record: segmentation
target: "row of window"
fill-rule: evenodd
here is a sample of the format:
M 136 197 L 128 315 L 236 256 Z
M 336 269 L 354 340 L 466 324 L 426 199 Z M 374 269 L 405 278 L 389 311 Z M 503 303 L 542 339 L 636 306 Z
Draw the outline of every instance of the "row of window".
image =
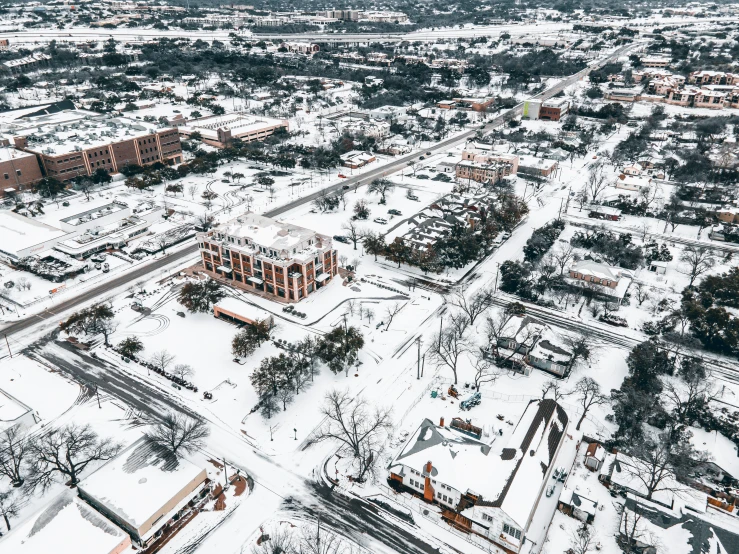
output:
M 57 164 L 66 163 L 72 161 L 78 161 L 82 159 L 82 155 L 78 155 L 76 156 L 72 156 L 68 158 L 62 159 L 49 159 L 48 162 L 50 164 Z
M 424 491 L 424 483 L 417 481 L 413 479 L 410 479 L 410 481 L 411 485 L 421 490 L 422 491 Z
M 504 524 L 503 528 L 503 532 L 519 540 L 521 539 L 521 532 L 520 530 L 506 524 Z
M 16 172 L 17 176 L 21 176 L 22 174 L 20 169 L 16 169 Z M 9 179 L 9 175 L 8 173 L 4 173 L 4 177 L 6 181 L 7 180 Z

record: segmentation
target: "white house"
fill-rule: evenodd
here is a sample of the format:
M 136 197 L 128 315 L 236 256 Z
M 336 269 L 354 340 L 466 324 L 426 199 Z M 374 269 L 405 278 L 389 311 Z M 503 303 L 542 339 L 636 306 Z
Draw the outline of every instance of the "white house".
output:
M 508 441 L 480 439 L 479 435 L 462 423 L 445 427 L 442 420 L 438 426 L 426 418 L 388 467 L 388 482 L 397 489 L 412 492 L 441 507 L 443 518 L 453 524 L 485 538 L 511 552 L 518 553 L 523 545 L 537 507 L 549 480 L 567 430 L 568 418 L 563 408 L 551 399 L 530 401 Z

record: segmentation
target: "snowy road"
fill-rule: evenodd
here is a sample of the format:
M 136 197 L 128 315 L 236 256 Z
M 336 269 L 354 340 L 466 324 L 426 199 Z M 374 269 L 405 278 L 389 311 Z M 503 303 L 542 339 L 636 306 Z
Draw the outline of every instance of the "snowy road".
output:
M 58 341 L 39 341 L 27 349 L 25 354 L 47 366 L 52 366 L 82 385 L 99 387 L 100 394 L 129 408 L 139 416 L 157 418 L 169 411 L 176 411 L 197 417 L 205 415 L 209 421 L 212 433 L 206 449 L 211 456 L 228 460 L 229 465 L 239 468 L 254 479 L 256 486 L 252 498 L 232 514 L 219 531 L 187 549 L 188 552 L 212 552 L 217 543 L 219 552 L 238 552 L 242 543 L 256 530 L 261 522 L 277 513 L 292 519 L 315 521 L 320 517 L 322 525 L 374 552 L 413 554 L 438 554 L 439 550 L 413 533 L 409 525 L 388 518 L 376 507 L 365 501 L 334 493 L 323 483 L 306 479 L 282 463 L 283 459 L 266 455 L 253 447 L 237 432 L 215 418 L 208 418 L 204 411 L 191 409 L 180 396 L 140 378 L 122 364 L 118 367 L 102 359 L 96 359 L 66 342 Z M 286 464 L 296 455 L 290 454 L 287 459 Z M 231 531 L 223 530 L 232 526 Z

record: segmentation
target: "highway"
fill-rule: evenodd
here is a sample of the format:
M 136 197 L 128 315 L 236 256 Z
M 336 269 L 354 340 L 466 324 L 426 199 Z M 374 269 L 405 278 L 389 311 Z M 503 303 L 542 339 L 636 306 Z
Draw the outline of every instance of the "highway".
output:
M 277 34 L 256 33 L 246 30 L 194 30 L 139 28 L 93 29 L 89 28 L 49 29 L 21 29 L 14 31 L 0 32 L 0 39 L 9 39 L 12 44 L 42 44 L 52 41 L 74 43 L 106 40 L 113 38 L 118 41 L 132 43 L 141 43 L 163 38 L 214 41 L 229 43 L 233 32 L 244 39 L 273 40 L 301 40 L 319 43 L 360 43 L 383 42 L 387 43 L 409 41 L 430 42 L 449 39 L 485 37 L 496 37 L 505 32 L 512 36 L 533 35 L 554 35 L 572 30 L 572 23 L 535 22 L 531 23 L 507 23 L 498 25 L 453 27 L 426 29 L 404 33 L 330 33 L 319 31 L 309 33 Z M 646 30 L 661 25 L 679 26 L 737 22 L 739 18 L 730 16 L 705 18 L 677 17 L 662 20 L 652 19 L 631 19 L 582 22 L 583 25 L 638 28 L 643 26 Z
M 471 139 L 481 130 L 485 133 L 489 132 L 522 113 L 523 107 L 522 103 L 490 120 L 480 129 L 472 129 L 450 138 L 438 142 L 422 151 L 397 158 L 388 164 L 371 169 L 363 174 L 343 179 L 334 184 L 266 212 L 262 215 L 275 218 L 300 206 L 313 201 L 322 194 L 335 192 L 345 186 L 351 187 L 355 184 L 364 184 L 378 178 L 382 178 L 402 170 L 429 153 L 436 153 L 450 149 Z M 94 299 L 103 299 L 109 294 L 128 283 L 150 274 L 173 262 L 195 255 L 197 251 L 197 244 L 192 244 L 165 257 L 157 259 L 136 269 L 65 300 L 56 305 L 53 310 L 30 316 L 8 325 L 0 330 L 4 334 L 11 336 L 25 330 L 42 321 L 60 319 L 60 314 L 77 306 Z M 633 43 L 620 48 L 603 60 L 599 60 L 536 96 L 543 100 L 550 98 L 582 78 L 594 69 L 620 56 L 637 47 L 640 43 Z

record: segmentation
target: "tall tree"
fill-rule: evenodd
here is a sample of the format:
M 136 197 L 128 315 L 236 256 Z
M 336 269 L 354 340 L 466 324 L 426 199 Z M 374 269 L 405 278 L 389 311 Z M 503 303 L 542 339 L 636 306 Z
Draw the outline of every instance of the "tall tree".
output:
M 60 428 L 53 429 L 33 439 L 30 448 L 31 467 L 25 484 L 31 489 L 39 487 L 46 491 L 53 483 L 55 476 L 59 475 L 68 480 L 71 485 L 76 485 L 79 481 L 82 472 L 93 462 L 109 460 L 118 453 L 121 447 L 110 438 L 100 439 L 89 424 L 82 426 L 74 424 L 70 424 Z
M 204 281 L 196 282 L 189 281 L 183 285 L 179 292 L 178 299 L 179 303 L 186 307 L 190 312 L 197 313 L 208 313 L 212 310 L 212 306 L 225 297 L 225 292 L 219 283 L 211 278 Z
M 683 265 L 679 269 L 680 272 L 686 274 L 690 279 L 689 286 L 692 287 L 696 279 L 709 271 L 715 265 L 716 261 L 713 255 L 712 251 L 702 246 L 687 246 L 679 258 Z
M 380 196 L 380 204 L 386 204 L 386 195 L 394 190 L 395 186 L 390 180 L 382 178 L 373 180 L 368 187 L 367 192 L 369 194 L 376 194 Z
M 210 431 L 204 420 L 195 418 L 179 413 L 169 412 L 160 419 L 150 422 L 149 428 L 145 433 L 145 440 L 149 443 L 180 457 L 182 452 L 193 453 L 204 446 L 206 438 L 210 435 Z
M 578 399 L 583 411 L 575 429 L 579 431 L 582 423 L 586 417 L 588 412 L 592 407 L 608 403 L 609 398 L 601 393 L 600 386 L 595 380 L 590 377 L 584 377 L 577 382 L 574 392 L 578 395 Z
M 24 481 L 24 471 L 26 464 L 29 460 L 30 447 L 30 443 L 21 426 L 17 424 L 7 428 L 0 434 L 0 474 L 8 479 L 14 488 L 22 485 Z

